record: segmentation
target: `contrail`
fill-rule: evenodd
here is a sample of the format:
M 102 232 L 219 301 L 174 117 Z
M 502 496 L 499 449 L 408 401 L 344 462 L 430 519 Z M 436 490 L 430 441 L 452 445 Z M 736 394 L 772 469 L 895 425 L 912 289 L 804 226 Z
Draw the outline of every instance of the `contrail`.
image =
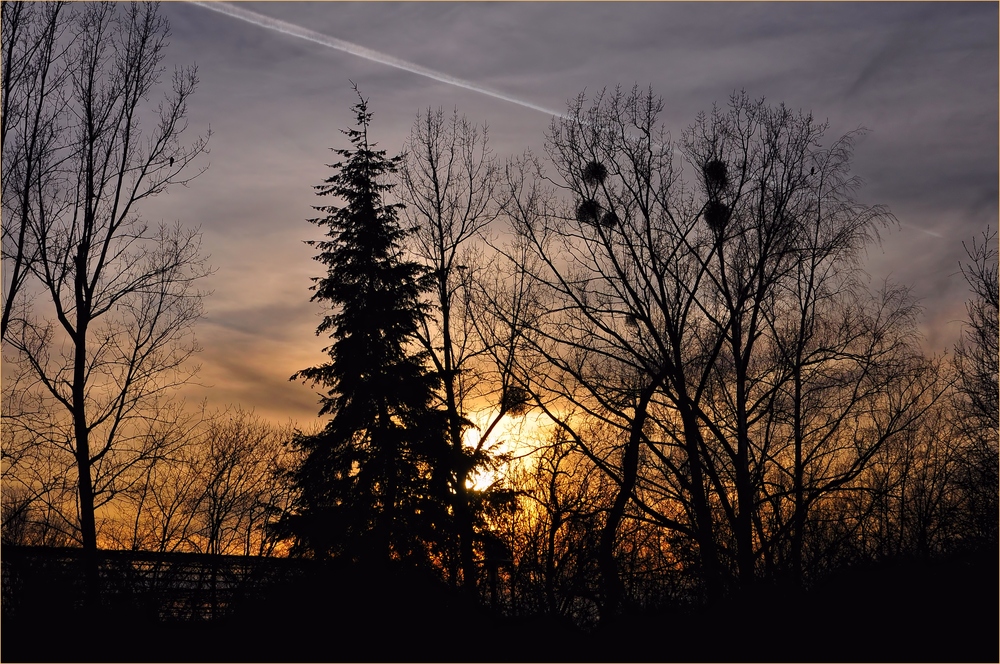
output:
M 899 223 L 901 227 L 909 228 L 937 238 L 943 238 L 944 236 L 937 232 L 902 222 Z
M 317 44 L 422 76 L 451 85 L 479 93 L 553 116 L 565 118 L 563 114 L 501 92 L 376 51 L 357 44 L 329 36 L 283 21 L 223 2 L 191 1 L 192 4 L 271 30 L 309 41 Z

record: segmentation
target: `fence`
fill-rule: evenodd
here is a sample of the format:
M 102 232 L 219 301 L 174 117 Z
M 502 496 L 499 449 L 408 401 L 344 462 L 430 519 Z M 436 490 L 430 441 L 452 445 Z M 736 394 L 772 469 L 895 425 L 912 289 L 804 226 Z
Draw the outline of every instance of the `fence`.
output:
M 213 621 L 227 616 L 241 601 L 257 599 L 266 588 L 297 579 L 310 568 L 312 561 L 295 559 L 182 553 L 158 553 L 137 551 L 103 550 L 98 552 L 100 605 L 130 613 L 135 617 L 163 621 Z M 0 548 L 0 571 L 2 575 L 2 612 L 5 619 L 79 610 L 84 604 L 85 577 L 83 550 L 78 548 L 8 546 Z

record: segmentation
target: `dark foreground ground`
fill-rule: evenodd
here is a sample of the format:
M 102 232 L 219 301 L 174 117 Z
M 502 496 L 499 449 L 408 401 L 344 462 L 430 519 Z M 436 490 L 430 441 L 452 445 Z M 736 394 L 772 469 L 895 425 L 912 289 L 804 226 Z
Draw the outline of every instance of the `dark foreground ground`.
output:
M 476 661 L 663 662 L 997 662 L 1000 658 L 998 630 L 998 560 L 994 554 L 959 557 L 934 563 L 904 562 L 843 572 L 807 594 L 760 589 L 714 609 L 675 609 L 627 616 L 588 632 L 554 618 L 505 618 L 471 605 L 449 592 L 421 579 L 386 572 L 380 580 L 355 572 L 315 576 L 274 589 L 266 597 L 241 606 L 230 619 L 210 624 L 158 623 L 122 609 L 99 616 L 52 610 L 3 620 L 0 653 L 2 661 L 186 662 L 333 661 L 472 662 Z

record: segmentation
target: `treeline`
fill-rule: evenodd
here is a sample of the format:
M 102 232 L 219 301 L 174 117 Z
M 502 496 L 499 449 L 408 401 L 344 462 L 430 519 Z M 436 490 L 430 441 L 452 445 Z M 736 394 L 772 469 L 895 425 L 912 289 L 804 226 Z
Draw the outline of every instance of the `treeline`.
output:
M 368 104 L 361 95 L 331 176 L 318 186 L 315 300 L 324 307 L 325 362 L 293 376 L 324 390 L 318 427 L 275 427 L 243 409 L 193 414 L 168 398 L 184 380 L 202 295 L 195 285 L 208 272 L 198 254 L 197 234 L 180 228 L 149 230 L 135 212 L 140 201 L 190 177 L 185 169 L 206 145 L 179 143 L 195 72 L 176 76 L 156 117 L 154 140 L 137 140 L 147 95 L 157 87 L 166 27 L 152 5 L 4 3 L 3 257 L 4 261 L 3 542 L 310 557 L 367 566 L 377 562 L 416 569 L 512 615 L 550 615 L 588 626 L 626 611 L 720 600 L 770 583 L 807 588 L 846 568 L 867 562 L 996 550 L 998 513 L 997 258 L 995 231 L 969 242 L 961 271 L 971 290 L 964 336 L 949 356 L 928 356 L 921 347 L 918 304 L 901 284 L 872 285 L 862 267 L 867 250 L 897 223 L 888 208 L 862 203 L 850 160 L 860 131 L 833 138 L 813 116 L 739 94 L 700 116 L 675 140 L 661 123 L 662 101 L 652 90 L 617 89 L 573 100 L 546 132 L 545 154 L 499 159 L 490 148 L 487 128 L 441 110 L 419 113 L 401 155 L 379 150 Z M 524 435 L 515 440 L 507 432 L 520 422 Z

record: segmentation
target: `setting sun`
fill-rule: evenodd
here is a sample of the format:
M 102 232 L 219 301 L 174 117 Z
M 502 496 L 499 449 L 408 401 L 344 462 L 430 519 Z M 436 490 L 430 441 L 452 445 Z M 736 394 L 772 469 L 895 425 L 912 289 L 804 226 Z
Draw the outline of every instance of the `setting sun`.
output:
M 530 411 L 523 415 L 502 417 L 483 442 L 483 438 L 496 417 L 497 413 L 496 409 L 481 409 L 470 414 L 469 419 L 475 426 L 467 428 L 463 435 L 463 442 L 466 447 L 475 449 L 482 443 L 483 447 L 496 455 L 509 456 L 510 460 L 494 469 L 482 469 L 476 472 L 467 483 L 468 487 L 477 490 L 484 490 L 503 478 L 510 465 L 524 465 L 530 463 L 531 454 L 547 436 L 552 422 L 543 414 L 535 410 Z

